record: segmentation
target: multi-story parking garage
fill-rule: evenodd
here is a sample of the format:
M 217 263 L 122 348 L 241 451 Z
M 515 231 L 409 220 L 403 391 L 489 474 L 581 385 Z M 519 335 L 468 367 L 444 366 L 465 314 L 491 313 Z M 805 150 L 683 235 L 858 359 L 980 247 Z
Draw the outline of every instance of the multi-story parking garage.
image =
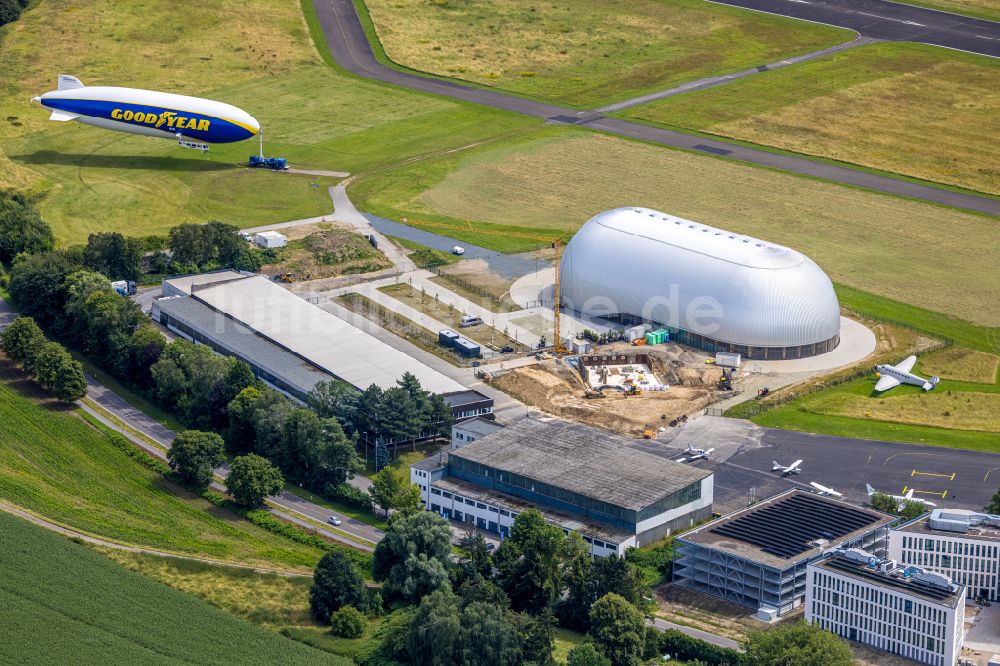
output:
M 774 360 L 805 358 L 833 350 L 840 342 L 840 307 L 830 279 L 811 259 L 790 248 L 643 208 L 620 208 L 601 213 L 586 223 L 566 246 L 561 263 L 561 303 L 585 315 L 611 318 L 627 323 L 650 323 L 668 328 L 672 340 L 711 352 L 723 351 L 741 353 L 745 358 Z
M 800 607 L 805 593 L 807 565 L 831 550 L 843 547 L 861 547 L 872 550 L 884 545 L 886 526 L 895 520 L 890 516 L 796 489 L 792 489 L 712 522 L 675 538 L 676 554 L 673 579 L 676 584 L 710 594 L 760 611 L 763 616 L 770 613 L 779 615 Z

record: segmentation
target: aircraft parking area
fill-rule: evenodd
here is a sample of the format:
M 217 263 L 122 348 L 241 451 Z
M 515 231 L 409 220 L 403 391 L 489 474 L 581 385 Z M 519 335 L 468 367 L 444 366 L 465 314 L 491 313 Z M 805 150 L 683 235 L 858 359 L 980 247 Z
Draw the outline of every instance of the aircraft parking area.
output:
M 765 498 L 792 486 L 812 491 L 811 481 L 841 492 L 847 501 L 857 504 L 867 503 L 866 483 L 887 494 L 902 495 L 913 488 L 915 497 L 935 503 L 939 507 L 981 510 L 1000 486 L 1000 454 L 900 443 L 837 437 L 771 429 L 740 421 L 738 425 L 717 423 L 713 417 L 702 417 L 677 432 L 641 445 L 645 450 L 679 460 L 687 458 L 681 452 L 689 442 L 696 448 L 716 448 L 708 459 L 687 463 L 715 471 L 715 510 L 723 514 L 745 506 L 753 493 L 756 499 Z M 801 474 L 783 476 L 772 468 L 774 461 L 786 466 L 801 459 Z

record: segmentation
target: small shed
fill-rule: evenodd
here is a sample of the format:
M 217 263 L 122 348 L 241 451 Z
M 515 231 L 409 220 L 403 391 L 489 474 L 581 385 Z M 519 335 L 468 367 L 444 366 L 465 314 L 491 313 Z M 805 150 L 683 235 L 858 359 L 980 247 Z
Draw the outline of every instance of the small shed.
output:
M 270 249 L 284 247 L 287 242 L 287 237 L 284 235 L 275 231 L 267 231 L 257 233 L 254 238 L 254 242 L 261 248 Z

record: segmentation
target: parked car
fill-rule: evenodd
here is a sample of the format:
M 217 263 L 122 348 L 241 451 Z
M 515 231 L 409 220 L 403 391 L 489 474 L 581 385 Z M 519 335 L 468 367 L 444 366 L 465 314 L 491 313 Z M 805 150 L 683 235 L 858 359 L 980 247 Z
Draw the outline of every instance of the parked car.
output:
M 459 246 L 454 246 L 452 249 L 452 253 L 455 255 L 460 256 L 464 254 L 465 253 L 465 249 L 463 247 Z
M 483 323 L 483 321 L 480 317 L 469 315 L 462 315 L 460 322 L 460 327 L 468 327 L 478 325 Z
M 336 526 L 340 526 L 341 524 L 341 520 L 335 516 L 330 516 L 327 521 L 330 524 Z

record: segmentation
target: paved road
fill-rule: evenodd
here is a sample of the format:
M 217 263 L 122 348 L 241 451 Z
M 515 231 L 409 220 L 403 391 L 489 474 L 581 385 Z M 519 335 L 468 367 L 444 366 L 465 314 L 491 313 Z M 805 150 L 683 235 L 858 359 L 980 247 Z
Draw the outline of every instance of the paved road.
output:
M 677 630 L 693 638 L 702 640 L 721 647 L 733 649 L 740 649 L 737 641 L 693 628 L 682 625 L 669 622 L 660 618 L 654 618 L 650 623 L 658 629 L 663 630 Z
M 852 29 L 865 36 L 886 40 L 917 42 L 960 50 L 992 57 L 1000 57 L 1000 23 L 884 0 L 711 0 L 716 3 L 750 9 Z
M 313 0 L 328 47 L 335 61 L 342 67 L 358 76 L 544 119 L 552 123 L 570 124 L 625 137 L 731 159 L 890 194 L 909 197 L 1000 216 L 1000 200 L 956 192 L 865 172 L 854 169 L 687 134 L 604 116 L 594 111 L 581 111 L 518 97 L 493 90 L 480 89 L 449 80 L 437 79 L 399 71 L 382 65 L 375 59 L 351 0 Z

